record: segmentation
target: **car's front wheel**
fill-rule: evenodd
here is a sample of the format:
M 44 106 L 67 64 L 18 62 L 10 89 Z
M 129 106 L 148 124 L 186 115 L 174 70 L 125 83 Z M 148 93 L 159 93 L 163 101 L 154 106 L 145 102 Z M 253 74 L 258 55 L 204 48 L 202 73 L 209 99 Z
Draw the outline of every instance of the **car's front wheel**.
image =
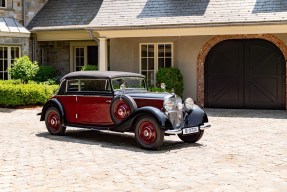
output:
M 153 118 L 149 116 L 144 116 L 137 121 L 135 129 L 135 136 L 137 141 L 143 149 L 155 149 L 159 148 L 162 144 L 164 139 L 164 132 L 160 127 L 154 118 Z
M 179 138 L 183 141 L 187 143 L 194 143 L 200 140 L 203 135 L 204 131 L 205 130 L 200 130 L 198 133 L 186 135 L 178 135 Z
M 63 135 L 66 129 L 66 127 L 62 125 L 62 119 L 59 112 L 57 108 L 53 107 L 51 107 L 46 111 L 45 116 L 45 122 L 47 129 L 48 130 L 50 134 L 55 135 Z

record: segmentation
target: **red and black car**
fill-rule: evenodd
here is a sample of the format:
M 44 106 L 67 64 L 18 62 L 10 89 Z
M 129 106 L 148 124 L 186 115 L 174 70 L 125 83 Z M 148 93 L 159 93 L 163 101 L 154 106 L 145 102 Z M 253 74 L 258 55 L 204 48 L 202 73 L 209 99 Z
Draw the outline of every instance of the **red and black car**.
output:
M 165 135 L 177 135 L 183 142 L 193 143 L 198 141 L 202 136 L 206 128 L 210 127 L 206 113 L 194 103 L 192 99 L 188 97 L 183 103 L 181 98 L 173 93 L 167 93 L 149 92 L 147 88 L 147 84 L 144 76 L 136 73 L 109 71 L 102 72 L 96 71 L 83 71 L 79 72 L 73 72 L 68 74 L 62 78 L 59 90 L 43 107 L 40 120 L 44 121 L 49 132 L 53 135 L 63 135 L 67 126 L 121 132 L 134 132 L 136 139 L 140 146 L 146 149 L 154 149 L 158 148 L 162 145 Z

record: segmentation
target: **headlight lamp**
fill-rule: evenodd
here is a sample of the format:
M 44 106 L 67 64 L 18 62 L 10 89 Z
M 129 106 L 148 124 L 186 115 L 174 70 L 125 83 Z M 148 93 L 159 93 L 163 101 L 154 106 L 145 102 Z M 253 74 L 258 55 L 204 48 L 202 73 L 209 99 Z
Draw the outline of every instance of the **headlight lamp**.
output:
M 164 101 L 164 107 L 166 111 L 170 111 L 173 110 L 174 104 L 174 102 L 169 99 L 168 99 Z
M 194 107 L 194 103 L 193 99 L 189 98 L 187 98 L 184 103 L 185 104 L 185 108 L 188 110 L 190 110 Z

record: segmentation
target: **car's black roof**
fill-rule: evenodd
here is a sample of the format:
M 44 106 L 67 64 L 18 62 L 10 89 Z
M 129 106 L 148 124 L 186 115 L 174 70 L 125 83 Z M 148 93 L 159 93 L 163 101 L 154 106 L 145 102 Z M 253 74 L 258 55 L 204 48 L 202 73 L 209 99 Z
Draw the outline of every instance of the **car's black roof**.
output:
M 72 72 L 64 76 L 61 80 L 62 81 L 65 79 L 81 79 L 86 78 L 95 79 L 102 78 L 106 79 L 122 77 L 140 77 L 144 78 L 146 76 L 136 73 L 127 72 L 115 71 L 79 71 L 75 72 Z

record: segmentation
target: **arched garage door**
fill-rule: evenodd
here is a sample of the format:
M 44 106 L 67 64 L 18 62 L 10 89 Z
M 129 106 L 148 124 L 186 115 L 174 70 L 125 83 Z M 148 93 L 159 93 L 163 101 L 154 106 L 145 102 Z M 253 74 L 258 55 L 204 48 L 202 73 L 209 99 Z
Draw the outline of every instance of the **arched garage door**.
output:
M 211 49 L 207 56 L 205 66 L 205 107 L 224 108 L 238 108 L 261 109 L 285 109 L 285 78 L 286 74 L 284 56 L 277 46 L 268 41 L 259 39 L 251 39 L 247 40 L 227 40 L 219 43 Z

